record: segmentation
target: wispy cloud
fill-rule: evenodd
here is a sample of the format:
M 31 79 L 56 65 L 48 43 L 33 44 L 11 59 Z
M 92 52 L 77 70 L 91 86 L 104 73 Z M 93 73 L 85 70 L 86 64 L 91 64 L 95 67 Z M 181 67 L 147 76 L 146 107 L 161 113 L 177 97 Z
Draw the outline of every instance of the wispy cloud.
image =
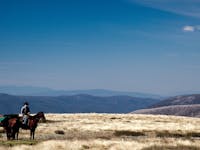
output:
M 182 15 L 196 17 L 200 18 L 200 0 L 129 0 L 132 2 L 144 5 L 150 7 L 166 11 Z
M 5 65 L 3 66 L 10 65 L 24 65 L 33 64 L 29 62 L 0 62 L 0 65 Z
M 180 56 L 180 54 L 172 52 L 171 53 L 167 53 L 166 56 L 166 57 L 171 58 L 176 58 Z
M 191 32 L 200 31 L 200 26 L 199 25 L 195 26 L 187 25 L 183 27 L 183 31 L 186 32 Z

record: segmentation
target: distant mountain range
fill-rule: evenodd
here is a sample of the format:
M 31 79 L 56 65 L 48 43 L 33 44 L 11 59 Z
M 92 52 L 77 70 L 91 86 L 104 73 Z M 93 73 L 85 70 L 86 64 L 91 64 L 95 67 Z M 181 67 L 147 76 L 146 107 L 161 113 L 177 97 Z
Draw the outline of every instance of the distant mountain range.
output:
M 159 95 L 153 94 L 144 93 L 136 92 L 126 92 L 109 90 L 101 89 L 82 90 L 69 90 L 71 91 L 63 90 L 56 90 L 48 88 L 39 87 L 23 86 L 25 87 L 11 86 L 0 86 L 0 93 L 5 93 L 13 95 L 18 95 L 37 96 L 69 96 L 73 95 L 84 94 L 96 96 L 105 96 L 103 97 L 112 96 L 127 96 L 145 98 L 162 99 L 163 97 Z
M 67 96 L 20 96 L 5 94 L 0 94 L 0 114 L 20 113 L 20 108 L 24 102 L 24 101 L 28 101 L 30 104 L 31 112 L 34 113 L 41 111 L 43 111 L 46 113 L 89 113 L 93 112 L 100 113 L 127 113 L 133 110 L 142 109 L 152 105 L 160 101 L 160 99 L 145 98 L 141 98 L 126 96 L 108 96 L 106 97 L 94 96 L 83 94 Z
M 19 113 L 20 108 L 24 101 L 28 101 L 30 103 L 32 112 L 34 113 L 39 111 L 43 111 L 49 113 L 89 113 L 93 112 L 100 113 L 126 113 L 133 112 L 131 113 L 152 114 L 176 115 L 196 117 L 200 117 L 200 94 L 195 94 L 176 96 L 164 99 L 164 98 L 158 95 L 142 93 L 132 92 L 126 92 L 107 90 L 102 89 L 84 90 L 75 90 L 71 91 L 59 90 L 55 90 L 48 88 L 32 87 L 28 86 L 26 87 L 4 86 L 0 86 L 0 105 L 0 114 Z
M 133 113 L 142 114 L 154 114 L 171 115 L 189 116 L 192 117 L 200 117 L 200 94 L 192 94 L 190 95 L 185 95 L 172 97 L 165 100 L 159 102 L 145 109 L 133 111 Z

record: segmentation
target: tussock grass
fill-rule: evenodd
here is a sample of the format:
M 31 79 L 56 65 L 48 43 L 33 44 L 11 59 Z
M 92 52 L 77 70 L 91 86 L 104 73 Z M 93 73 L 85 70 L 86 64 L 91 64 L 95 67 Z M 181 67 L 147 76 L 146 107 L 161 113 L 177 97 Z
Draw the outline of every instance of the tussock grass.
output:
M 123 114 L 97 114 L 94 113 L 90 114 L 46 114 L 47 121 L 39 124 L 36 130 L 35 137 L 36 141 L 29 141 L 29 136 L 30 132 L 27 130 L 20 130 L 19 137 L 19 141 L 6 141 L 5 133 L 0 133 L 0 150 L 4 149 L 15 150 L 22 150 L 51 149 L 58 150 L 62 149 L 71 150 L 84 150 L 89 149 L 98 150 L 120 150 L 124 149 L 129 150 L 136 150 L 167 149 L 189 149 L 194 150 L 195 148 L 200 149 L 200 119 L 198 118 L 177 117 L 173 116 L 149 115 Z

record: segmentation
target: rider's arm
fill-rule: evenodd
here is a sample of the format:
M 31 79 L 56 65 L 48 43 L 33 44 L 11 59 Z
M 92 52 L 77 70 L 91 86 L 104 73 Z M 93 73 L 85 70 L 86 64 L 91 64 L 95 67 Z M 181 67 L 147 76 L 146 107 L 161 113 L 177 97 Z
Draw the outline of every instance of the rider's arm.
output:
M 21 114 L 23 114 L 23 111 L 24 107 L 22 107 L 21 110 Z

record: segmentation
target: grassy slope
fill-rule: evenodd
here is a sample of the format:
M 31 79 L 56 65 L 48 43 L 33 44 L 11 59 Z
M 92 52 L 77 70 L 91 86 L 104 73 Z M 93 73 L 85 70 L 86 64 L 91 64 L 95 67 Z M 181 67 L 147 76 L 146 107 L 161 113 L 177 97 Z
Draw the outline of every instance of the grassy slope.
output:
M 5 134 L 1 133 L 1 145 L 0 149 L 18 150 L 29 149 L 99 149 L 148 149 L 146 150 L 155 149 L 200 149 L 200 143 L 199 139 L 200 135 L 200 119 L 196 118 L 179 117 L 169 116 L 138 115 L 130 114 L 47 114 L 46 117 L 48 121 L 45 123 L 40 123 L 36 131 L 36 142 L 31 143 L 28 139 L 29 137 L 29 132 L 24 130 L 20 130 L 19 141 L 6 141 Z
M 153 114 L 170 115 L 181 116 L 196 117 L 200 117 L 200 104 L 196 104 L 194 105 L 178 105 L 166 106 L 154 108 L 146 109 L 142 109 L 134 111 L 131 113 L 138 114 Z

